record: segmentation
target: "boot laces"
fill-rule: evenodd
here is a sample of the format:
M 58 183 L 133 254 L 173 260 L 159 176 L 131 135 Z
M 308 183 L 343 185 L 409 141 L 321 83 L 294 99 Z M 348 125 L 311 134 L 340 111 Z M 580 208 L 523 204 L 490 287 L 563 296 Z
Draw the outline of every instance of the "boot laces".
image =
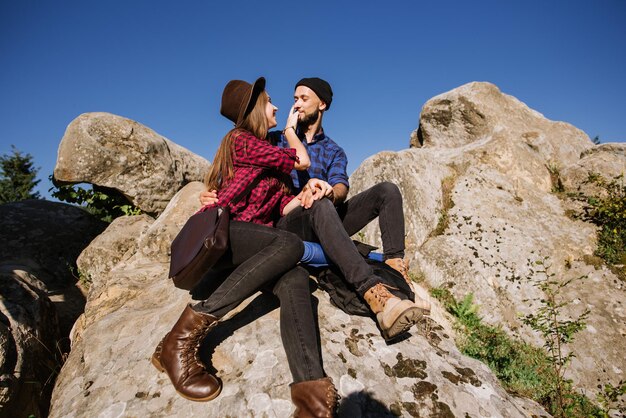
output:
M 185 371 L 183 374 L 183 379 L 185 379 L 192 373 L 192 368 L 197 371 L 198 367 L 202 371 L 206 371 L 206 367 L 200 359 L 198 354 L 201 343 L 208 333 L 217 323 L 217 321 L 207 326 L 208 321 L 204 321 L 201 325 L 192 330 L 189 338 L 186 342 L 182 351 L 182 361 Z
M 385 301 L 391 297 L 393 297 L 393 295 L 388 291 L 391 290 L 398 290 L 398 288 L 392 286 L 387 284 L 382 283 L 378 283 L 372 288 L 373 290 L 373 296 L 379 301 Z

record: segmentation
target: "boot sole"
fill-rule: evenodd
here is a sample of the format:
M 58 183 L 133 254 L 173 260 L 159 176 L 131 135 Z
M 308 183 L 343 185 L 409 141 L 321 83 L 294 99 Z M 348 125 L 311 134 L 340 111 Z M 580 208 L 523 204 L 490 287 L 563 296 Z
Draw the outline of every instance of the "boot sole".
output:
M 389 340 L 393 339 L 402 334 L 406 332 L 415 324 L 416 324 L 423 315 L 422 309 L 415 307 L 411 307 L 406 310 L 399 315 L 389 328 L 385 330 L 381 326 L 382 335 L 385 340 Z
M 165 372 L 165 370 L 161 363 L 160 358 L 156 355 L 158 354 L 154 353 L 151 358 L 151 362 L 156 369 L 160 372 Z

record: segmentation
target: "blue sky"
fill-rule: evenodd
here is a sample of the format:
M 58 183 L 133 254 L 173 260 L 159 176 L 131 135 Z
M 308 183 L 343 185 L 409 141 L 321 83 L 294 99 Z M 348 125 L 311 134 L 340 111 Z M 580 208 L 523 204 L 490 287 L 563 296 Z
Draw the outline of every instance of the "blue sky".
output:
M 45 196 L 50 185 L 47 178 L 54 168 L 58 145 L 68 124 L 82 112 L 105 111 L 133 119 L 210 160 L 230 123 L 218 114 L 221 92 L 228 79 L 253 80 L 262 74 L 268 80 L 267 88 L 278 108 L 281 125 L 292 102 L 293 85 L 302 77 L 319 76 L 331 82 L 336 97 L 324 120 L 325 131 L 348 152 L 350 174 L 367 157 L 383 150 L 408 149 L 409 135 L 417 126 L 421 107 L 429 98 L 472 81 L 488 81 L 553 120 L 567 121 L 603 142 L 626 142 L 626 0 L 462 1 L 310 1 L 306 2 L 109 0 L 98 1 L 0 0 L 0 154 L 10 153 L 12 144 L 33 156 L 42 180 L 38 190 Z

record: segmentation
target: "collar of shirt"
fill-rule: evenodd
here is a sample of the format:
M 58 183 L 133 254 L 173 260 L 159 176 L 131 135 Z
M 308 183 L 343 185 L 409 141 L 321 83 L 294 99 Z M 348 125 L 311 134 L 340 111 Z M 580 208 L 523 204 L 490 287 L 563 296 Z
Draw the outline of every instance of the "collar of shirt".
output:
M 320 128 L 320 131 L 314 135 L 312 141 L 310 142 L 307 141 L 304 132 L 303 133 L 299 127 L 296 131 L 297 136 L 301 139 L 305 145 L 308 144 L 313 144 L 321 141 L 327 138 L 327 137 L 324 132 L 323 128 Z

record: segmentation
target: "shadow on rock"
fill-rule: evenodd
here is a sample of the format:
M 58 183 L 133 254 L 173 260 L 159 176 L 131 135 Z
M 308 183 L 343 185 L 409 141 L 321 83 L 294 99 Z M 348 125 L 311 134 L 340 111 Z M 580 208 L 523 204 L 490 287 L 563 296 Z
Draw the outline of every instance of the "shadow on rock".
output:
M 343 397 L 340 401 L 338 415 L 341 418 L 354 418 L 352 417 L 373 418 L 396 417 L 400 414 L 395 414 L 384 404 L 373 397 L 372 394 L 365 391 L 351 393 L 348 397 Z
M 216 374 L 217 370 L 213 367 L 211 359 L 216 348 L 234 334 L 235 331 L 251 323 L 279 307 L 278 299 L 270 294 L 262 293 L 249 303 L 244 309 L 228 320 L 221 322 L 211 331 L 203 342 L 200 352 L 200 357 L 210 373 Z

